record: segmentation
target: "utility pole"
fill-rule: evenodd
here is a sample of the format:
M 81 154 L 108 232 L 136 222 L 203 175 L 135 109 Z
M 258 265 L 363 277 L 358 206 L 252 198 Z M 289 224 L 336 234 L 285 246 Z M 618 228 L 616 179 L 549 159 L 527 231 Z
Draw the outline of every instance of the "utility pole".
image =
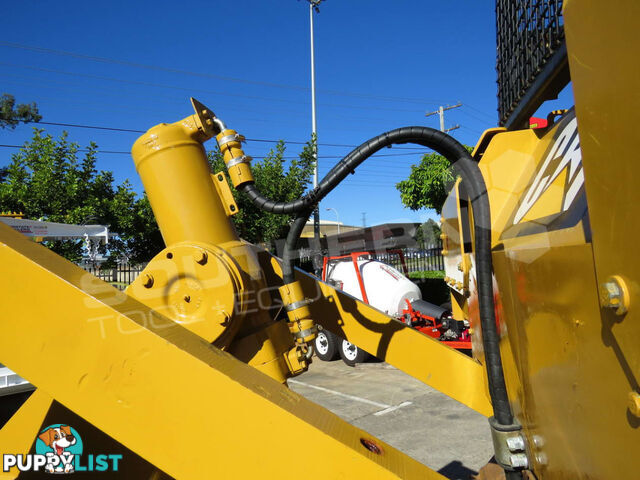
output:
M 339 236 L 340 232 L 340 222 L 338 212 L 335 208 L 330 207 L 325 209 L 328 211 L 332 211 L 335 213 L 337 221 L 337 233 Z
M 319 5 L 324 0 L 308 0 L 309 4 L 310 31 L 311 73 L 311 95 L 312 117 L 312 134 L 314 138 L 314 144 L 313 153 L 315 162 L 313 178 L 313 187 L 315 188 L 318 183 L 318 161 L 317 138 L 316 111 L 315 75 L 314 33 L 314 11 L 319 14 Z M 315 248 L 320 249 L 320 228 L 319 205 L 316 205 L 313 212 L 314 238 Z
M 366 226 L 366 212 L 362 212 L 362 225 L 364 229 Z
M 461 102 L 459 102 L 455 105 L 445 107 L 441 105 L 438 110 L 424 114 L 426 118 L 427 117 L 437 114 L 439 115 L 440 125 L 440 131 L 445 132 L 445 133 L 459 128 L 461 126 L 457 125 L 447 129 L 445 129 L 444 115 L 444 111 L 463 106 Z

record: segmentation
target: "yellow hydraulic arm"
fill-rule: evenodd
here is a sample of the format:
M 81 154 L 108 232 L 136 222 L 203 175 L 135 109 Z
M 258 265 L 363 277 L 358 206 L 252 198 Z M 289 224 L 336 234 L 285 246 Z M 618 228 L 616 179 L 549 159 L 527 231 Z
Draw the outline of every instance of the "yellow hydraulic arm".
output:
M 122 463 L 122 474 L 157 478 L 161 471 L 175 478 L 202 478 L 214 472 L 221 478 L 239 477 L 286 478 L 298 470 L 310 477 L 340 478 L 356 474 L 365 478 L 443 478 L 436 473 L 286 388 L 286 379 L 306 370 L 309 361 L 308 348 L 294 319 L 280 319 L 280 266 L 272 256 L 238 238 L 229 217 L 237 211 L 224 177 L 210 174 L 202 142 L 216 134 L 216 119 L 205 107 L 194 101 L 196 114 L 173 124 L 157 125 L 135 143 L 132 153 L 167 245 L 124 294 L 4 225 L 0 225 L 0 259 L 5 270 L 0 279 L 0 361 L 35 385 L 38 389 L 0 432 L 2 452 L 25 453 L 33 450 L 33 443 L 44 423 L 56 423 L 55 412 L 65 411 L 103 434 L 106 445 L 114 441 L 128 452 Z M 490 412 L 481 365 L 463 355 L 299 271 L 300 295 L 312 302 L 304 306 L 317 322 L 487 416 Z M 318 451 L 333 459 L 328 465 L 312 461 Z M 63 357 L 63 369 L 51 361 Z

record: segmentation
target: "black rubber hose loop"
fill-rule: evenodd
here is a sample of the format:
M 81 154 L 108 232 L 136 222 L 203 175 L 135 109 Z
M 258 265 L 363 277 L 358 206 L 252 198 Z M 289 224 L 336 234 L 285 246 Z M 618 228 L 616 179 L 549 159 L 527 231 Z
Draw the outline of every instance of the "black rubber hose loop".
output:
M 241 189 L 258 205 L 263 205 L 266 210 L 273 211 L 277 210 L 283 213 L 297 213 L 286 240 L 283 256 L 283 279 L 286 284 L 294 281 L 293 251 L 306 222 L 315 206 L 352 171 L 364 161 L 382 148 L 395 144 L 413 143 L 430 148 L 447 158 L 462 179 L 471 200 L 474 213 L 475 253 L 480 316 L 490 395 L 496 421 L 503 425 L 511 425 L 514 420 L 507 393 L 499 345 L 500 340 L 496 325 L 492 271 L 490 208 L 485 183 L 477 164 L 462 145 L 452 137 L 440 131 L 426 127 L 405 127 L 384 133 L 367 141 L 355 149 L 333 167 L 315 189 L 303 198 L 289 203 L 278 203 L 263 199 L 253 184 L 244 185 Z M 508 478 L 514 478 L 513 472 L 508 472 Z

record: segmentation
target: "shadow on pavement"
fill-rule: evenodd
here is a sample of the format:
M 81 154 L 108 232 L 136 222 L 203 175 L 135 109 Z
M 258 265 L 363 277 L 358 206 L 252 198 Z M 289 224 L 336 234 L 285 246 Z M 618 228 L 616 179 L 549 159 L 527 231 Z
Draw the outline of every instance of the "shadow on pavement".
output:
M 471 477 L 471 475 L 476 475 L 478 472 L 469 468 L 465 467 L 461 462 L 456 460 L 451 462 L 437 471 L 437 472 L 451 480 L 469 480 Z

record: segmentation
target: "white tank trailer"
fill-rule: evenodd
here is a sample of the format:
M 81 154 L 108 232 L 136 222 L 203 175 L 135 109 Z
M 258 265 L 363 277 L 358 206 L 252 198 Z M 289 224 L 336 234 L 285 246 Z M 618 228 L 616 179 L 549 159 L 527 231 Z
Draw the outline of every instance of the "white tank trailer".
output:
M 423 301 L 421 292 L 418 286 L 396 269 L 378 260 L 361 258 L 357 260 L 355 265 L 351 258 L 344 258 L 337 261 L 330 261 L 325 266 L 325 282 L 334 286 L 390 316 L 400 319 L 404 317 L 403 310 L 407 309 L 407 300 L 415 310 L 422 311 L 438 318 L 446 314 L 448 310 Z M 351 366 L 365 361 L 369 358 L 370 354 L 347 341 L 328 331 L 322 330 L 318 333 L 315 343 L 315 352 L 318 358 L 327 361 L 333 360 L 340 356 L 345 363 Z M 364 285 L 364 297 L 360 282 L 360 277 Z

